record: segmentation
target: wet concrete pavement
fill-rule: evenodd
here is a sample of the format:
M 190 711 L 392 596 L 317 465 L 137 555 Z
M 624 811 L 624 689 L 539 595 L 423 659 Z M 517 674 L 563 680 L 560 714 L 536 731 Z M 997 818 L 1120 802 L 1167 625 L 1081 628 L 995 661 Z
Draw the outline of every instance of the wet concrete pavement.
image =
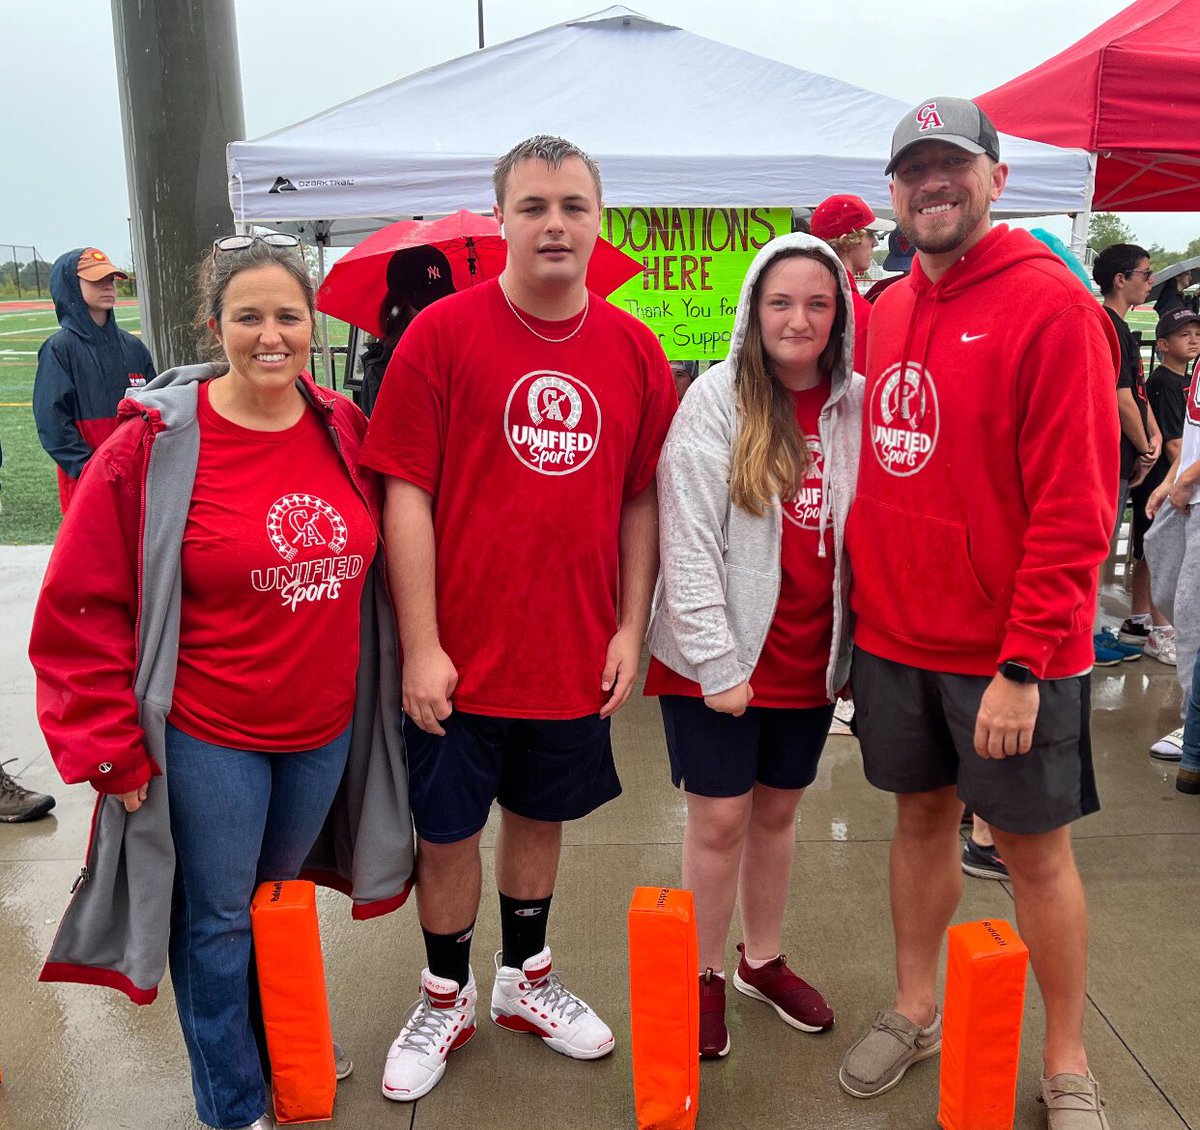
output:
M 358 1065 L 339 1089 L 334 1130 L 468 1127 L 585 1130 L 633 1127 L 624 914 L 634 885 L 678 883 L 683 801 L 671 788 L 655 704 L 636 699 L 619 717 L 613 733 L 625 794 L 593 817 L 569 828 L 550 926 L 556 964 L 566 981 L 608 1019 L 617 1035 L 616 1053 L 593 1064 L 571 1061 L 482 1020 L 476 1039 L 454 1054 L 440 1087 L 414 1105 L 388 1103 L 378 1090 L 383 1058 L 415 993 L 422 954 L 414 906 L 369 923 L 352 924 L 344 898 L 322 894 L 322 925 L 335 1031 Z M 1087 1031 L 1093 1070 L 1103 1085 L 1114 1130 L 1200 1130 L 1200 1073 L 1196 1069 L 1200 992 L 1196 939 L 1200 925 L 1200 800 L 1174 791 L 1174 767 L 1148 758 L 1149 743 L 1177 725 L 1179 696 L 1173 669 L 1147 658 L 1094 674 L 1094 747 L 1103 811 L 1075 826 L 1076 850 L 1093 914 Z M 140 1009 L 109 989 L 35 982 L 81 860 L 93 800 L 89 787 L 60 784 L 37 727 L 25 643 L 46 549 L 0 547 L 0 759 L 15 758 L 22 783 L 59 799 L 52 816 L 31 825 L 0 826 L 0 1130 L 149 1130 L 196 1127 L 185 1055 L 167 982 L 156 1004 Z M 916 1130 L 936 1125 L 937 1060 L 916 1066 L 894 1092 L 868 1103 L 844 1097 L 834 1080 L 839 1057 L 889 999 L 893 983 L 886 872 L 893 803 L 865 783 L 854 739 L 832 738 L 802 810 L 784 946 L 795 969 L 821 987 L 839 1016 L 831 1033 L 812 1037 L 787 1028 L 763 1005 L 730 992 L 732 1052 L 726 1060 L 702 1064 L 699 1126 L 704 1129 Z M 1045 1126 L 1036 1095 L 1043 1010 L 1032 978 L 1026 1008 L 1016 1127 Z M 958 920 L 1014 916 L 1010 884 L 966 878 Z M 485 894 L 476 935 L 475 969 L 484 1000 L 490 988 L 490 952 L 499 945 L 496 901 Z

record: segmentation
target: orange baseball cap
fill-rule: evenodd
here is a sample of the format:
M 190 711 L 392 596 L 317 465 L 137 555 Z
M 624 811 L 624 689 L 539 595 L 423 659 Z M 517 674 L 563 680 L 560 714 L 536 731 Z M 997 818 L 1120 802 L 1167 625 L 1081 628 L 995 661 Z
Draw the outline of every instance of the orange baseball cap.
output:
M 98 282 L 113 275 L 119 279 L 126 280 L 129 276 L 117 268 L 105 253 L 95 248 L 86 248 L 79 259 L 77 276 L 92 282 Z

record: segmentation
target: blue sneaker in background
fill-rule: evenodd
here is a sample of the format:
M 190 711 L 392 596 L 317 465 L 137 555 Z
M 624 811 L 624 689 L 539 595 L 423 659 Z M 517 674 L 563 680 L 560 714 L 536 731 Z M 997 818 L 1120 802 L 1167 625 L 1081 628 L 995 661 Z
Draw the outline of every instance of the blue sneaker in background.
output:
M 1105 650 L 1117 653 L 1123 661 L 1135 661 L 1143 656 L 1143 651 L 1141 647 L 1121 643 L 1114 632 L 1110 629 L 1104 629 L 1098 634 L 1094 636 L 1094 644 L 1097 651 Z

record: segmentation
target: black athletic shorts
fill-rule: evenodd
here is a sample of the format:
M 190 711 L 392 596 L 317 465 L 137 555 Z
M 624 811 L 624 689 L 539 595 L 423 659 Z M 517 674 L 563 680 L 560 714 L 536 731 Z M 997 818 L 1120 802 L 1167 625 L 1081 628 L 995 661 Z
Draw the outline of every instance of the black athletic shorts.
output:
M 812 784 L 828 734 L 833 705 L 803 709 L 751 707 L 739 717 L 710 710 L 701 698 L 662 694 L 660 700 L 673 783 L 696 795 L 708 797 L 737 797 L 749 792 L 756 782 L 779 789 L 800 789 Z
M 403 729 L 409 774 L 409 799 L 418 836 L 432 843 L 452 843 L 467 839 L 483 828 L 494 799 L 511 812 L 529 819 L 557 822 L 580 818 L 622 793 L 612 754 L 609 720 L 593 715 L 567 720 L 540 720 L 491 717 L 454 711 L 443 723 L 445 737 L 428 734 L 405 715 Z
M 1039 685 L 1040 703 L 1031 752 L 999 759 L 983 758 L 974 751 L 974 731 L 979 705 L 991 678 L 932 672 L 885 660 L 855 647 L 851 674 L 856 726 L 867 778 L 877 788 L 896 793 L 926 792 L 957 784 L 957 796 L 986 822 L 1011 833 L 1036 834 L 1052 830 L 1099 810 L 1090 745 L 1090 675 L 1045 681 Z

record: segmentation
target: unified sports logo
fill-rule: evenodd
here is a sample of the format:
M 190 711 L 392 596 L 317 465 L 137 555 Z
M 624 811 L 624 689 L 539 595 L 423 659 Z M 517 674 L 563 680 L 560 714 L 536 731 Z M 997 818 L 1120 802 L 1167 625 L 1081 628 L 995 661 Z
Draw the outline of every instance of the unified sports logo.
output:
M 899 362 L 886 369 L 874 387 L 868 405 L 869 439 L 876 458 L 886 471 L 899 477 L 912 476 L 928 463 L 936 447 L 940 428 L 940 414 L 935 386 L 931 376 L 923 367 L 910 362 L 902 368 Z
M 1187 395 L 1187 413 L 1189 422 L 1195 425 L 1200 425 L 1200 379 L 1193 379 L 1191 384 L 1186 391 Z
M 303 551 L 308 551 L 307 556 L 322 552 L 338 555 L 345 551 L 348 535 L 346 523 L 335 509 L 321 498 L 310 494 L 289 494 L 276 501 L 267 514 L 267 530 L 271 543 L 284 560 L 290 564 Z
M 596 398 L 585 383 L 565 373 L 547 370 L 537 370 L 523 376 L 514 384 L 506 402 L 503 426 L 507 442 L 514 455 L 526 466 L 545 475 L 565 475 L 581 469 L 590 459 L 597 448 L 601 427 L 600 409 Z
M 805 480 L 794 499 L 783 507 L 784 516 L 800 528 L 815 531 L 819 528 L 824 472 L 824 458 L 819 436 L 807 434 L 804 438 L 811 457 Z

